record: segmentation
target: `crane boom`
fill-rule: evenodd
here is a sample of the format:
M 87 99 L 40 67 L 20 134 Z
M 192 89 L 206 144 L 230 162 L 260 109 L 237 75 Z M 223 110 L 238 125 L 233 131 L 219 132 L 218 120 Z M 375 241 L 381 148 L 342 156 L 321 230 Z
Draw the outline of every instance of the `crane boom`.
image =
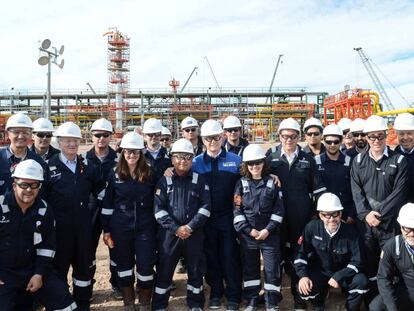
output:
M 184 84 L 180 91 L 180 93 L 184 93 L 183 92 L 189 81 L 198 68 L 199 67 L 194 67 L 194 68 Z
M 269 92 L 271 92 L 273 85 L 277 72 L 281 59 L 283 55 L 284 54 L 279 54 L 279 55 L 275 69 L 273 75 L 271 83 L 269 88 Z M 267 96 L 265 103 L 266 105 L 268 101 L 268 97 Z
M 380 95 L 384 103 L 387 108 L 387 110 L 395 110 L 395 109 L 385 89 L 374 70 L 371 64 L 371 61 L 367 55 L 360 46 L 359 48 L 354 48 L 354 49 L 359 55 L 361 59 L 363 64 L 367 71 L 374 84 Z

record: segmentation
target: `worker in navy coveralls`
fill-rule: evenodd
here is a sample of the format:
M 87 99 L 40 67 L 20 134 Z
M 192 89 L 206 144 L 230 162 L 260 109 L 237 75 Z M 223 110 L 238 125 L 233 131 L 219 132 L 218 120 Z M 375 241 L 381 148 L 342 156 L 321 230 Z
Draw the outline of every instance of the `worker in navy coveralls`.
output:
M 191 311 L 202 311 L 204 304 L 203 277 L 204 237 L 203 227 L 210 215 L 210 195 L 209 188 L 203 177 L 191 170 L 193 156 L 194 152 L 192 144 L 189 140 L 182 138 L 174 143 L 171 151 L 174 168 L 172 176 L 164 176 L 157 184 L 155 193 L 154 210 L 156 220 L 159 224 L 157 237 L 158 243 L 158 252 L 157 275 L 152 306 L 152 310 L 163 310 L 167 307 L 174 271 L 181 255 L 185 260 L 188 273 L 187 292 L 187 304 Z
M 140 306 L 140 311 L 149 310 L 154 280 L 154 267 L 156 260 L 156 223 L 153 213 L 154 186 L 152 173 L 143 155 L 144 145 L 143 137 L 133 132 L 129 132 L 122 137 L 121 145 L 122 151 L 116 168 L 110 172 L 102 210 L 102 220 L 104 232 L 104 241 L 114 252 L 119 285 L 121 289 L 126 310 L 135 310 L 134 268 L 136 264 L 138 293 Z
M 260 277 L 261 263 L 259 255 L 263 256 L 265 279 L 264 283 L 266 310 L 271 311 L 277 310 L 281 297 L 281 280 L 280 263 L 281 259 L 280 246 L 280 229 L 284 214 L 279 188 L 275 185 L 273 179 L 269 174 L 269 170 L 265 161 L 266 155 L 262 147 L 256 144 L 250 144 L 243 151 L 243 163 L 241 169 L 242 178 L 236 184 L 234 195 L 234 227 L 239 234 L 242 254 L 243 268 L 243 281 L 244 288 L 243 295 L 247 302 L 246 311 L 253 311 L 257 310 L 261 282 Z
M 54 257 L 56 244 L 55 235 L 55 225 L 52 210 L 45 201 L 40 199 L 39 195 L 43 180 L 43 169 L 36 161 L 30 159 L 20 162 L 16 167 L 13 174 L 13 189 L 0 197 L 0 310 L 5 311 L 19 310 L 24 311 L 31 310 L 33 306 L 33 296 L 49 310 L 76 310 L 76 304 L 70 294 L 67 285 L 58 277 L 51 264 Z

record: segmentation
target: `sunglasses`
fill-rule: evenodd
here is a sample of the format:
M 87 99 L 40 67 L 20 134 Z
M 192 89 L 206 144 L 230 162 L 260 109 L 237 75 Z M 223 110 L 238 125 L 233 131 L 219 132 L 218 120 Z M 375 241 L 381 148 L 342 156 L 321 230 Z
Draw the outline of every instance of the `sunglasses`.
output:
M 139 155 L 141 151 L 138 149 L 124 149 L 124 153 L 127 155 Z
M 338 211 L 330 213 L 321 213 L 322 216 L 327 219 L 334 218 L 338 217 L 340 214 L 340 212 Z
M 290 139 L 291 140 L 296 140 L 298 137 L 299 136 L 294 134 L 292 135 L 280 135 L 280 136 L 283 140 L 287 140 L 286 141 Z
M 193 156 L 194 155 L 188 154 L 186 155 L 173 155 L 174 158 L 179 161 L 181 160 L 188 161 L 192 160 Z
M 112 134 L 106 133 L 95 133 L 97 134 L 93 134 L 93 136 L 99 139 L 102 137 L 107 138 Z
M 16 181 L 16 185 L 22 189 L 26 190 L 26 189 L 30 188 L 31 189 L 36 189 L 40 188 L 41 184 L 42 183 L 36 182 L 31 183 L 23 182 L 17 183 Z
M 324 140 L 325 144 L 330 145 L 338 145 L 340 142 L 340 140 L 325 140 L 325 142 Z
M 263 160 L 257 160 L 253 161 L 248 161 L 245 163 L 249 166 L 258 166 L 262 164 L 263 164 Z
M 356 138 L 361 137 L 365 137 L 368 135 L 365 133 L 354 133 L 352 134 L 354 138 L 355 136 Z
M 212 136 L 204 137 L 204 140 L 208 141 L 206 142 L 211 142 L 213 141 L 218 142 L 221 138 L 221 136 L 219 135 L 215 135 L 217 136 Z
M 154 137 L 160 137 L 161 135 L 161 133 L 151 133 L 147 134 L 144 134 L 151 138 Z
M 194 132 L 198 129 L 196 128 L 187 128 L 183 130 L 188 133 L 190 132 Z
M 37 137 L 42 138 L 50 138 L 54 135 L 51 133 L 47 133 L 39 132 L 35 134 Z
M 407 234 L 412 233 L 410 232 L 414 232 L 414 228 L 412 228 L 401 226 L 402 230 Z
M 228 131 L 226 132 L 239 132 L 240 130 L 240 128 L 229 128 L 224 130 Z
M 167 137 L 165 138 L 161 138 L 160 141 L 165 142 L 171 141 L 169 140 L 171 139 Z
M 385 139 L 387 137 L 384 135 L 375 136 L 373 135 L 368 135 L 367 137 L 370 141 L 375 142 L 376 140 L 381 141 Z
M 304 134 L 306 134 L 306 136 L 314 137 L 317 137 L 321 135 L 321 133 L 319 132 L 308 132 Z

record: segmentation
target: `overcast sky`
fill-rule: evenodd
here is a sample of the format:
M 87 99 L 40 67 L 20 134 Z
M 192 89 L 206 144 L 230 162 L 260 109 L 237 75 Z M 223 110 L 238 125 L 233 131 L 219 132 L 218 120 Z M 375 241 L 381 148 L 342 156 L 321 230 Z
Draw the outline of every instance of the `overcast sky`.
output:
M 2 0 L 0 6 L 1 39 L 0 60 L 0 91 L 15 89 L 44 89 L 46 85 L 46 67 L 38 66 L 39 46 L 42 39 L 50 38 L 54 47 L 66 46 L 63 56 L 66 63 L 63 71 L 53 65 L 52 74 L 52 89 L 86 89 L 87 81 L 96 89 L 105 89 L 107 85 L 107 38 L 102 36 L 109 28 L 115 26 L 123 33 L 131 38 L 131 88 L 167 88 L 169 80 L 174 77 L 183 84 L 195 66 L 199 67 L 198 73 L 191 80 L 187 87 L 204 87 L 215 86 L 204 57 L 208 57 L 220 86 L 236 88 L 269 87 L 278 54 L 284 54 L 283 61 L 279 68 L 274 85 L 281 87 L 305 87 L 309 90 L 337 93 L 347 84 L 363 88 L 375 88 L 353 47 L 362 47 L 379 68 L 409 102 L 414 102 L 414 1 L 314 1 L 240 0 L 236 1 L 210 0 L 145 1 L 141 0 L 77 0 L 45 1 L 20 0 L 8 1 Z M 404 101 L 378 72 L 396 107 L 405 106 Z

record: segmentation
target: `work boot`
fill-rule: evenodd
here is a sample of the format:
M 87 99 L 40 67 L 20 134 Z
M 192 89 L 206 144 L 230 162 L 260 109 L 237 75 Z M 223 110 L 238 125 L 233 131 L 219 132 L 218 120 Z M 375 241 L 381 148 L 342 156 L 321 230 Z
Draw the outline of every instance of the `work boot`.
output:
M 136 311 L 135 304 L 135 292 L 133 286 L 129 286 L 131 287 L 121 287 L 122 294 L 123 298 L 124 306 L 125 306 L 124 310 L 127 311 Z
M 139 311 L 150 311 L 150 307 L 152 295 L 152 288 L 140 288 L 139 291 L 138 295 L 139 303 Z

